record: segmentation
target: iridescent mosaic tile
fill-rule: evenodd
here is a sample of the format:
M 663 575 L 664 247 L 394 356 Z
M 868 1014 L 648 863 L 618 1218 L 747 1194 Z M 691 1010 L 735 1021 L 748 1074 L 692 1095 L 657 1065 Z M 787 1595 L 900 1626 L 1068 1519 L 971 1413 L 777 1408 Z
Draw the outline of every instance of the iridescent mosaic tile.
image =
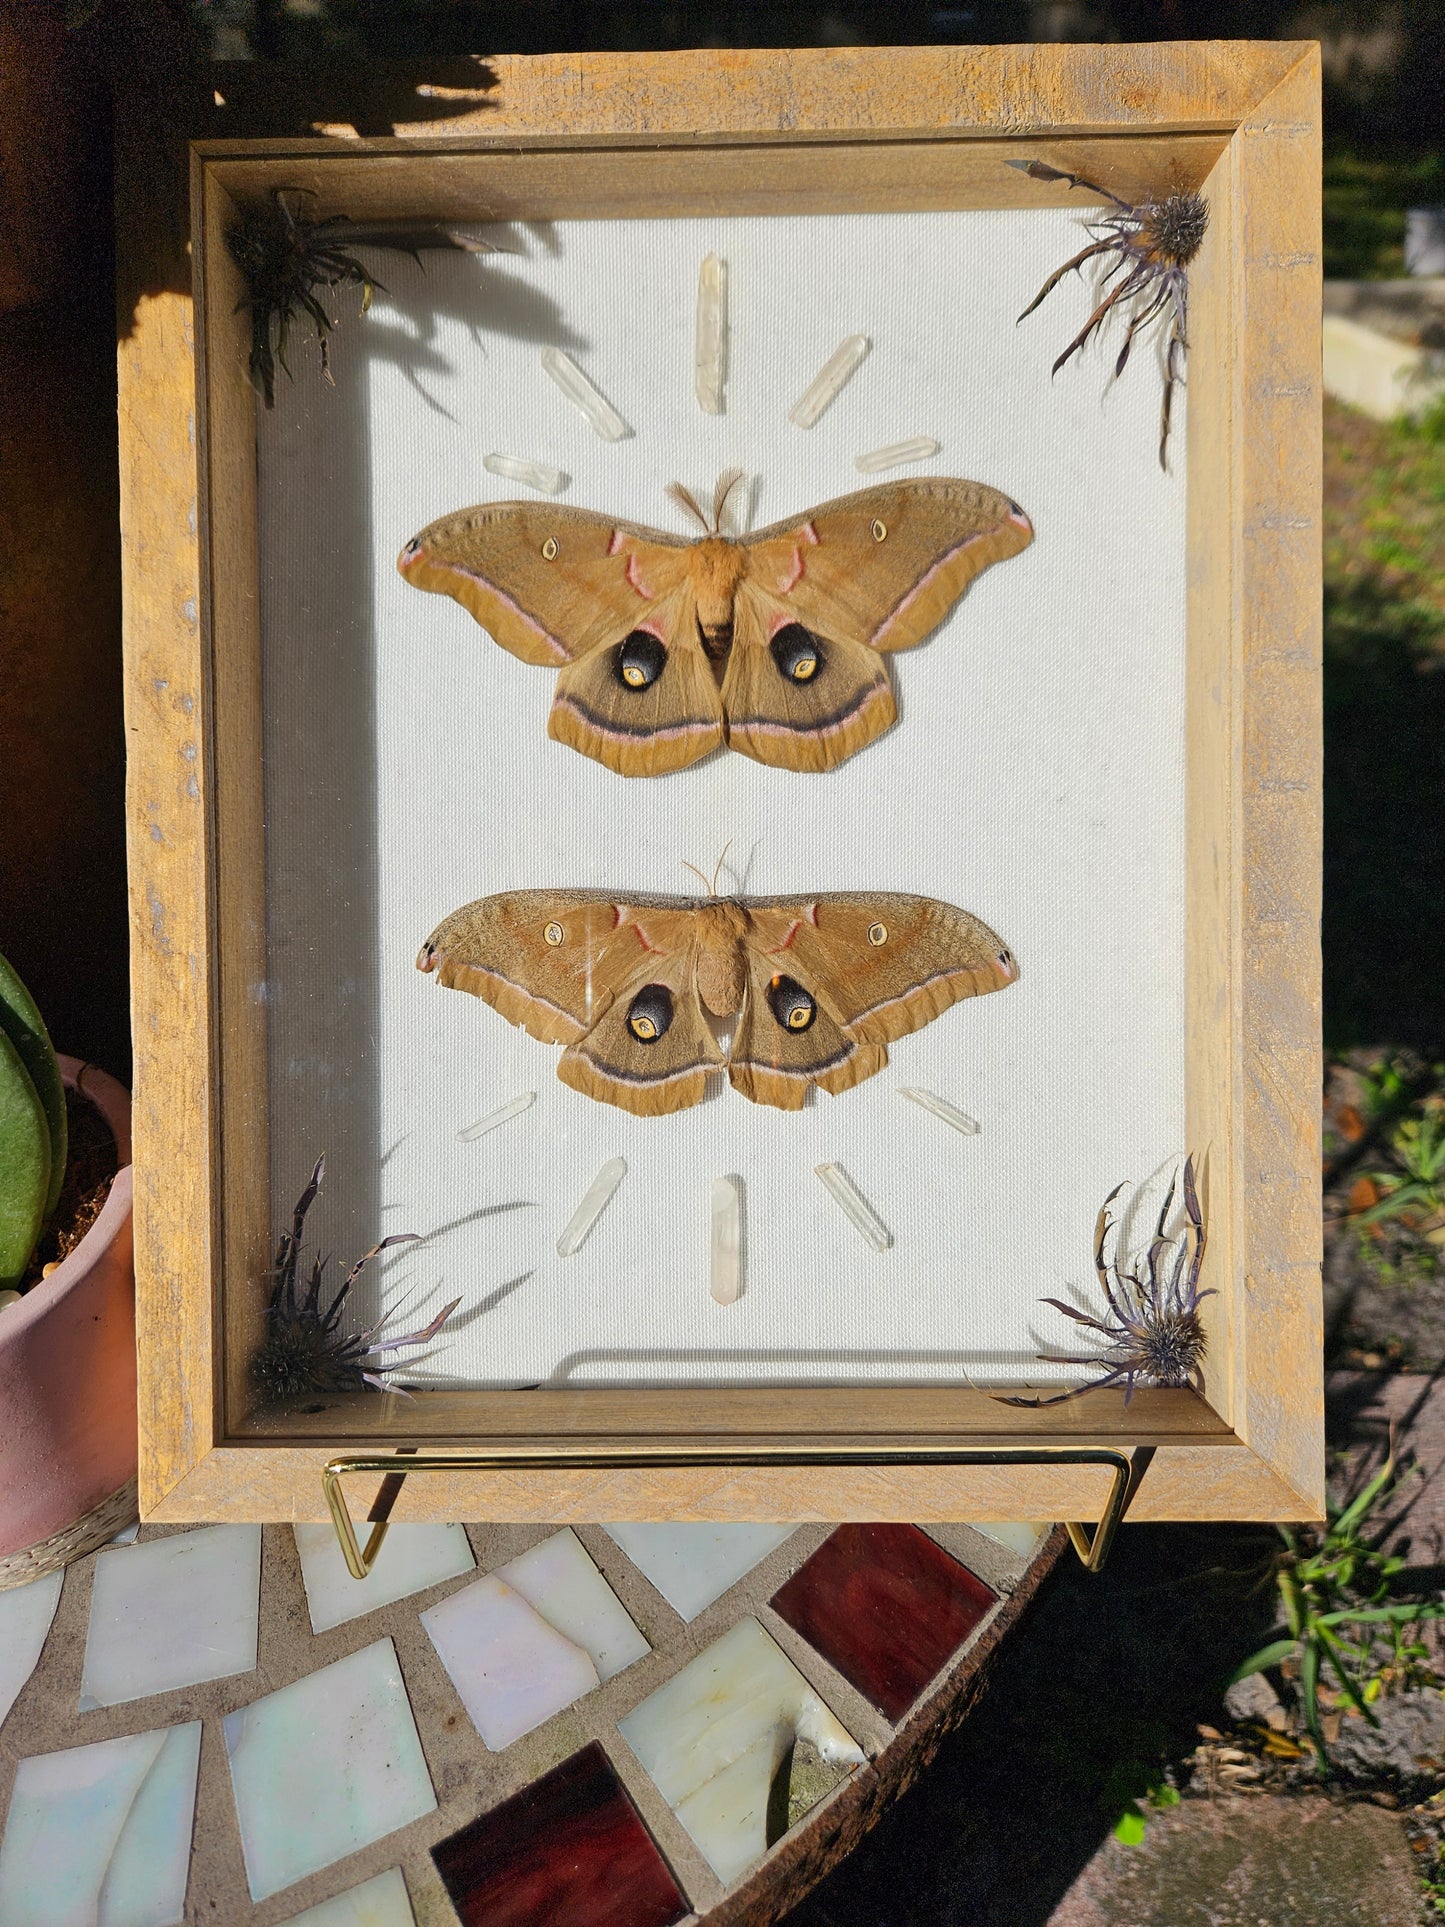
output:
M 1015 1554 L 1021 1561 L 1030 1559 L 1039 1541 L 1051 1528 L 1047 1523 L 1031 1522 L 980 1521 L 968 1523 L 973 1530 L 993 1540 Z
M 416 1927 L 403 1873 L 399 1868 L 392 1868 L 359 1886 L 350 1889 L 289 1918 L 283 1927 Z
M 218 1525 L 102 1552 L 96 1561 L 79 1704 L 83 1712 L 252 1670 L 257 1662 L 261 1529 L 255 1525 Z
M 684 1620 L 693 1619 L 743 1577 L 797 1529 L 795 1525 L 654 1523 L 627 1522 L 608 1525 L 605 1529 Z
M 20 1586 L 0 1591 L 0 1726 L 4 1722 L 39 1659 L 59 1601 L 64 1574 L 61 1569 Z
M 0 1857 L 0 1921 L 7 1927 L 172 1927 L 184 1917 L 202 1723 L 198 1721 L 167 1729 L 134 1734 L 22 1760 L 18 1766 Z
M 891 1720 L 898 1720 L 998 1601 L 995 1593 L 915 1526 L 907 1524 L 841 1525 L 772 1598 L 771 1607 Z
M 493 1750 L 501 1750 L 649 1651 L 648 1645 L 571 1530 L 564 1530 L 424 1612 L 420 1617 L 484 1743 Z
M 436 1799 L 391 1639 L 385 1637 L 225 1717 L 223 1726 L 248 1882 L 253 1899 L 260 1900 L 436 1809 Z
M 669 1927 L 690 1911 L 681 1891 L 601 1747 L 595 1741 L 431 1851 L 463 1927 L 619 1927 Z
M 836 1773 L 865 1763 L 862 1750 L 757 1620 L 747 1616 L 618 1723 L 622 1735 L 718 1875 L 729 1883 L 757 1861 L 790 1822 L 787 1798 L 774 1800 L 774 1786 L 799 1741 Z
M 376 1567 L 360 1582 L 351 1577 L 332 1524 L 302 1524 L 292 1528 L 301 1564 L 313 1633 L 321 1632 L 474 1569 L 475 1562 L 463 1527 L 458 1524 L 409 1523 L 390 1526 Z

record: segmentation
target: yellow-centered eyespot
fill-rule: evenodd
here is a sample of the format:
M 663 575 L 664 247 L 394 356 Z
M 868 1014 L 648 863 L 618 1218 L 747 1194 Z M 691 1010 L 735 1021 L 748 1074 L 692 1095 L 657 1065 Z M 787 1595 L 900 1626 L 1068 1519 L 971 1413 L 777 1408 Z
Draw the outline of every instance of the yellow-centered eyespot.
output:
M 629 687 L 640 688 L 648 686 L 649 679 L 641 666 L 633 661 L 623 664 L 622 673 L 623 679 Z
M 874 541 L 881 543 L 886 537 L 888 532 L 886 524 L 880 519 L 875 518 L 871 525 L 871 531 Z
M 805 1030 L 813 1020 L 813 1008 L 808 1005 L 795 1005 L 788 1013 L 787 1019 L 788 1029 L 795 1031 Z
M 544 937 L 547 944 L 553 947 L 559 946 L 564 942 L 565 933 L 562 925 L 555 921 L 551 921 L 545 926 Z
M 870 945 L 879 946 L 885 943 L 888 937 L 888 931 L 886 925 L 880 921 L 876 921 L 868 927 L 867 935 Z
M 555 537 L 549 536 L 543 543 L 541 551 L 543 558 L 550 562 L 555 559 L 559 551 L 559 546 Z
M 642 1041 L 654 1041 L 658 1034 L 657 1025 L 651 1017 L 638 1013 L 629 1020 L 629 1026 L 633 1034 Z

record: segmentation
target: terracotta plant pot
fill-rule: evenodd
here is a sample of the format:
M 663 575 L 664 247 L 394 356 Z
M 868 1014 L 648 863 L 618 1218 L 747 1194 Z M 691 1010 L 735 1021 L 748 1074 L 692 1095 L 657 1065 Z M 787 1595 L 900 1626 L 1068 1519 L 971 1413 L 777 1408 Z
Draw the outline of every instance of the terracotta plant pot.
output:
M 65 1085 L 95 1105 L 114 1135 L 120 1167 L 98 1218 L 68 1257 L 18 1303 L 0 1311 L 0 1589 L 23 1583 L 103 1543 L 136 1517 L 137 1427 L 129 1096 L 121 1085 L 93 1067 L 63 1056 L 59 1060 Z

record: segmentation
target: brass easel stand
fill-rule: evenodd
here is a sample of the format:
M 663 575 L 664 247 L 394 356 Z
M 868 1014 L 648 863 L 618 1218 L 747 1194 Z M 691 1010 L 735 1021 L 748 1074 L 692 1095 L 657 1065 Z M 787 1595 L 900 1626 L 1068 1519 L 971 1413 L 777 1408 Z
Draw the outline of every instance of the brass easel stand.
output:
M 1153 1452 L 1140 1452 L 1132 1462 L 1122 1451 L 1101 1447 L 966 1447 L 947 1443 L 877 1440 L 819 1446 L 763 1438 L 739 1440 L 727 1444 L 663 1442 L 615 1447 L 568 1443 L 498 1442 L 483 1446 L 430 1451 L 361 1452 L 338 1455 L 325 1466 L 322 1476 L 326 1500 L 349 1571 L 358 1581 L 370 1574 L 388 1529 L 390 1514 L 405 1479 L 413 1474 L 461 1470 L 617 1469 L 761 1466 L 778 1467 L 1009 1465 L 1096 1465 L 1112 1471 L 1110 1491 L 1091 1540 L 1085 1524 L 1067 1523 L 1067 1532 L 1082 1563 L 1091 1573 L 1102 1569 L 1127 1503 Z M 360 1548 L 340 1480 L 351 1472 L 383 1475 L 383 1484 L 367 1520 L 373 1526 L 364 1549 Z

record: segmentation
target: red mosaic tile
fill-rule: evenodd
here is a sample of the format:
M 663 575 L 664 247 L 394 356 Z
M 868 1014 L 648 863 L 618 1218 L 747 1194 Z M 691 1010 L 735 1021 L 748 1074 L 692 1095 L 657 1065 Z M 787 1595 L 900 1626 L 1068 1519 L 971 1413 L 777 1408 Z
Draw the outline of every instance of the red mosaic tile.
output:
M 599 1743 L 592 1743 L 431 1851 L 433 1859 L 464 1927 L 658 1927 L 668 1927 L 689 1912 L 687 1903 Z
M 837 1529 L 770 1600 L 773 1609 L 890 1719 L 897 1721 L 997 1602 L 995 1593 L 913 1524 L 847 1524 Z

